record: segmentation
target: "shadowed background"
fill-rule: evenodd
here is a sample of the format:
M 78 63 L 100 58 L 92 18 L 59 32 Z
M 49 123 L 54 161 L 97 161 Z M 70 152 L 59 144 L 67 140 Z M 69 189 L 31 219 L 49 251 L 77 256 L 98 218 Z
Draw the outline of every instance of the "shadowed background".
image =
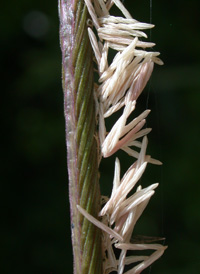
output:
M 48 2 L 48 6 L 44 1 L 4 1 L 1 18 L 1 112 L 1 195 L 2 207 L 1 242 L 2 253 L 0 267 L 0 273 L 39 274 L 57 274 L 72 273 L 72 264 L 67 177 L 64 119 L 63 114 L 63 97 L 61 85 L 61 58 L 58 29 L 59 25 L 56 1 Z M 162 67 L 156 66 L 151 81 L 138 103 L 138 109 L 142 111 L 147 107 L 152 109 L 147 124 L 154 129 L 149 135 L 148 153 L 165 163 L 162 167 L 149 166 L 140 183 L 144 186 L 159 181 L 160 185 L 136 227 L 135 233 L 151 236 L 163 236 L 167 237 L 166 244 L 170 246 L 163 257 L 144 273 L 165 274 L 195 274 L 199 273 L 200 264 L 199 260 L 200 250 L 199 232 L 200 228 L 200 212 L 199 155 L 200 147 L 199 143 L 200 129 L 198 120 L 200 116 L 200 66 L 199 1 L 174 1 L 170 4 L 165 1 L 153 0 L 152 13 L 150 13 L 150 2 L 145 0 L 133 1 L 126 0 L 125 4 L 135 19 L 147 22 L 151 20 L 157 27 L 147 34 L 157 45 L 154 49 L 161 52 L 161 57 L 166 65 Z M 108 194 L 111 189 L 115 156 L 102 162 L 101 169 L 101 186 L 103 194 Z M 128 159 L 120 152 L 123 172 L 132 163 L 133 159 Z

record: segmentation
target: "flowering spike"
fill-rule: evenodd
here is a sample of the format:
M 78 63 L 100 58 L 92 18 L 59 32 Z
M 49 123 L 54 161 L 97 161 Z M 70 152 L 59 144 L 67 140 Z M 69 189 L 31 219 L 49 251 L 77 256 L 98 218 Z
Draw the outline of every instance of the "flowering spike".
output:
M 78 210 L 91 222 L 104 231 L 103 233 L 104 274 L 116 271 L 120 274 L 124 273 L 125 264 L 139 263 L 125 274 L 136 274 L 140 273 L 163 254 L 166 247 L 156 243 L 148 244 L 147 243 L 139 244 L 131 243 L 132 234 L 136 223 L 146 207 L 158 184 L 153 184 L 145 188 L 138 186 L 134 194 L 131 193 L 143 174 L 148 163 L 161 164 L 161 162 L 152 158 L 146 152 L 148 141 L 146 135 L 152 130 L 149 128 L 143 128 L 150 110 L 146 110 L 130 122 L 126 122 L 135 109 L 136 105 L 136 101 L 144 89 L 152 73 L 155 63 L 162 65 L 163 63 L 158 57 L 161 53 L 144 50 L 154 46 L 155 43 L 140 41 L 140 38 L 148 38 L 144 30 L 149 29 L 154 27 L 154 25 L 140 22 L 132 18 L 130 14 L 123 5 L 120 0 L 85 0 L 91 19 L 96 30 L 94 33 L 90 25 L 88 29 L 89 38 L 93 49 L 99 78 L 94 90 L 96 101 L 96 105 L 99 128 L 99 139 L 100 143 L 101 157 L 109 157 L 115 153 L 120 149 L 137 159 L 126 172 L 122 178 L 120 178 L 120 163 L 117 157 L 115 161 L 115 168 L 112 193 L 110 198 L 103 197 L 103 205 L 99 214 L 101 221 L 97 220 L 77 204 Z M 109 133 L 106 129 L 106 118 L 110 116 L 123 107 L 122 114 L 111 128 Z M 148 256 L 126 256 L 127 250 L 147 250 L 153 250 L 152 254 Z M 116 5 L 125 17 L 115 17 L 110 14 L 111 5 Z M 109 66 L 108 61 L 109 49 L 113 49 L 118 51 Z M 120 249 L 121 253 L 117 261 L 114 250 L 116 248 Z M 132 147 L 140 148 L 139 152 L 133 149 Z M 137 140 L 142 137 L 142 142 Z

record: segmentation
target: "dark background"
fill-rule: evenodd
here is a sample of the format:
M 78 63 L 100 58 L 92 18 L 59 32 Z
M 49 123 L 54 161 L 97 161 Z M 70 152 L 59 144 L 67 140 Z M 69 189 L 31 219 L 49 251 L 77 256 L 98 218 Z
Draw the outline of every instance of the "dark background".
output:
M 72 263 L 69 216 L 65 138 L 63 111 L 63 96 L 61 86 L 61 56 L 59 44 L 59 25 L 56 1 L 11 1 L 3 2 L 1 12 L 1 112 L 1 203 L 1 252 L 0 273 L 33 274 L 57 274 L 72 273 Z M 161 167 L 149 166 L 142 181 L 143 186 L 159 181 L 160 185 L 138 224 L 135 233 L 156 236 L 165 236 L 168 249 L 163 257 L 144 273 L 165 274 L 195 274 L 200 273 L 200 242 L 199 238 L 200 224 L 200 210 L 199 141 L 200 129 L 199 125 L 200 109 L 200 44 L 199 1 L 176 0 L 172 2 L 153 0 L 151 13 L 148 0 L 133 1 L 126 0 L 125 4 L 135 19 L 147 22 L 151 20 L 156 26 L 149 35 L 152 41 L 157 43 L 155 50 L 161 51 L 161 57 L 165 64 L 162 68 L 157 65 L 150 82 L 138 104 L 143 109 L 147 106 L 153 110 L 148 119 L 148 125 L 154 129 L 149 136 L 148 152 L 154 157 L 159 159 L 165 164 Z M 114 163 L 112 158 L 102 163 L 102 193 L 106 194 L 111 187 Z

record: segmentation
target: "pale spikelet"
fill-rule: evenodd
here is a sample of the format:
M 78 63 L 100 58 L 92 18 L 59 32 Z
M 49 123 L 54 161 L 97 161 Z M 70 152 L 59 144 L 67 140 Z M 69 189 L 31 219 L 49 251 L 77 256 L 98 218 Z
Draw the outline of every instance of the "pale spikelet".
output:
M 89 220 L 103 231 L 103 253 L 105 254 L 104 273 L 109 273 L 116 269 L 119 273 L 123 273 L 125 265 L 133 262 L 142 261 L 128 273 L 139 273 L 162 255 L 166 247 L 159 244 L 133 244 L 130 242 L 134 226 L 149 202 L 150 197 L 154 194 L 154 190 L 159 184 L 155 184 L 143 189 L 140 185 L 137 189 L 135 193 L 128 198 L 127 197 L 141 177 L 146 167 L 145 157 L 147 138 L 144 137 L 141 150 L 138 159 L 126 172 L 120 181 L 120 164 L 118 159 L 116 159 L 115 166 L 115 170 L 112 193 L 110 199 L 106 203 L 100 213 L 102 217 L 102 221 L 98 221 L 79 206 L 77 206 L 79 211 Z M 139 256 L 128 258 L 126 255 L 127 250 L 156 250 L 149 256 Z M 121 249 L 121 254 L 118 260 L 116 259 L 113 247 Z
M 119 0 L 85 0 L 89 12 L 96 31 L 93 31 L 91 24 L 88 28 L 88 32 L 95 59 L 97 70 L 99 75 L 98 84 L 96 83 L 94 89 L 94 95 L 99 128 L 99 140 L 101 153 L 100 157 L 109 157 L 115 153 L 120 149 L 126 152 L 130 156 L 135 158 L 135 162 L 127 170 L 122 178 L 120 176 L 120 161 L 116 157 L 112 192 L 110 198 L 102 197 L 102 208 L 99 214 L 100 221 L 88 214 L 86 210 L 77 205 L 78 210 L 91 222 L 102 230 L 102 250 L 104 259 L 103 266 L 103 273 L 106 274 L 115 271 L 122 274 L 126 265 L 134 264 L 134 268 L 124 273 L 128 274 L 139 274 L 162 255 L 166 247 L 160 244 L 148 243 L 132 243 L 131 240 L 134 228 L 137 222 L 155 191 L 158 186 L 158 182 L 145 188 L 141 186 L 137 187 L 134 194 L 133 191 L 144 172 L 148 163 L 157 164 L 161 164 L 161 162 L 152 158 L 146 152 L 148 142 L 146 136 L 151 130 L 151 128 L 143 128 L 150 110 L 146 110 L 131 121 L 127 122 L 130 116 L 135 109 L 137 100 L 147 83 L 153 71 L 154 63 L 161 65 L 164 64 L 158 57 L 161 53 L 152 51 L 146 51 L 145 49 L 152 48 L 155 44 L 150 42 L 140 41 L 139 38 L 148 38 L 144 30 L 153 28 L 155 25 L 140 22 L 132 18 L 130 14 Z M 123 107 L 122 114 L 114 124 L 109 132 L 107 132 L 105 119 L 110 116 Z M 127 250 L 152 250 L 152 254 L 148 256 L 127 256 Z M 115 17 L 110 14 L 110 9 L 115 4 L 125 17 Z M 115 56 L 109 66 L 108 64 L 108 57 L 111 48 L 117 51 Z M 114 251 L 116 248 L 122 250 L 118 259 Z M 143 138 L 141 142 L 137 140 Z
M 112 237 L 117 239 L 118 240 L 123 241 L 123 238 L 116 232 L 110 228 L 106 226 L 106 225 L 99 221 L 89 214 L 84 209 L 78 205 L 77 206 L 78 210 L 91 222 L 101 229 L 106 232 Z
M 107 136 L 102 144 L 102 153 L 103 157 L 109 157 L 119 149 L 125 145 L 135 134 L 140 132 L 140 130 L 143 126 L 145 123 L 145 119 L 142 118 L 146 116 L 145 115 L 141 115 L 135 119 L 127 125 L 126 126 L 126 122 L 129 116 L 134 109 L 135 107 L 135 101 L 130 101 L 125 107 L 122 115 L 115 124 L 108 135 Z M 145 114 L 148 115 L 148 111 L 146 111 Z

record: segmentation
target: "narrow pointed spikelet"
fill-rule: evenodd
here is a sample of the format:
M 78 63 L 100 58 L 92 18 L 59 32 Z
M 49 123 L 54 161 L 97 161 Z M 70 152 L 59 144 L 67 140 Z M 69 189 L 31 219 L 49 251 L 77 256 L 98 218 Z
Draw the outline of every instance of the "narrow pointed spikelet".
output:
M 149 186 L 145 188 L 138 186 L 134 194 L 130 194 L 142 176 L 148 163 L 157 164 L 161 164 L 161 162 L 152 158 L 146 152 L 148 141 L 146 135 L 152 130 L 149 128 L 142 129 L 151 110 L 146 110 L 127 124 L 128 119 L 136 107 L 136 101 L 145 87 L 152 73 L 155 63 L 160 65 L 164 64 L 159 57 L 160 52 L 146 51 L 146 49 L 154 47 L 155 43 L 140 41 L 140 38 L 148 38 L 144 30 L 149 29 L 154 27 L 154 25 L 140 22 L 132 18 L 130 14 L 119 0 L 85 0 L 92 22 L 88 28 L 88 33 L 93 50 L 99 78 L 94 90 L 94 94 L 99 128 L 99 134 L 101 157 L 109 157 L 119 150 L 123 150 L 130 156 L 136 158 L 135 162 L 131 166 L 121 179 L 120 176 L 120 161 L 116 157 L 112 192 L 110 198 L 103 197 L 103 201 L 102 208 L 99 214 L 101 221 L 97 220 L 77 204 L 78 210 L 91 222 L 102 230 L 102 250 L 104 258 L 103 273 L 106 274 L 116 270 L 120 274 L 124 273 L 129 274 L 139 274 L 162 255 L 166 247 L 160 244 L 152 243 L 132 243 L 131 239 L 135 225 L 143 212 L 158 185 L 158 183 Z M 105 119 L 110 116 L 123 107 L 122 115 L 115 123 L 109 132 L 107 133 Z M 147 256 L 126 256 L 128 250 L 153 250 L 151 255 Z M 110 9 L 114 4 L 118 7 L 124 17 L 117 17 L 110 15 Z M 108 58 L 110 49 L 114 49 L 117 52 L 110 65 L 108 65 Z M 114 250 L 117 249 L 121 250 L 120 258 L 116 258 Z M 134 264 L 131 270 L 124 272 L 125 266 Z M 140 148 L 140 152 L 135 151 L 133 147 Z M 140 137 L 143 141 L 139 141 Z

